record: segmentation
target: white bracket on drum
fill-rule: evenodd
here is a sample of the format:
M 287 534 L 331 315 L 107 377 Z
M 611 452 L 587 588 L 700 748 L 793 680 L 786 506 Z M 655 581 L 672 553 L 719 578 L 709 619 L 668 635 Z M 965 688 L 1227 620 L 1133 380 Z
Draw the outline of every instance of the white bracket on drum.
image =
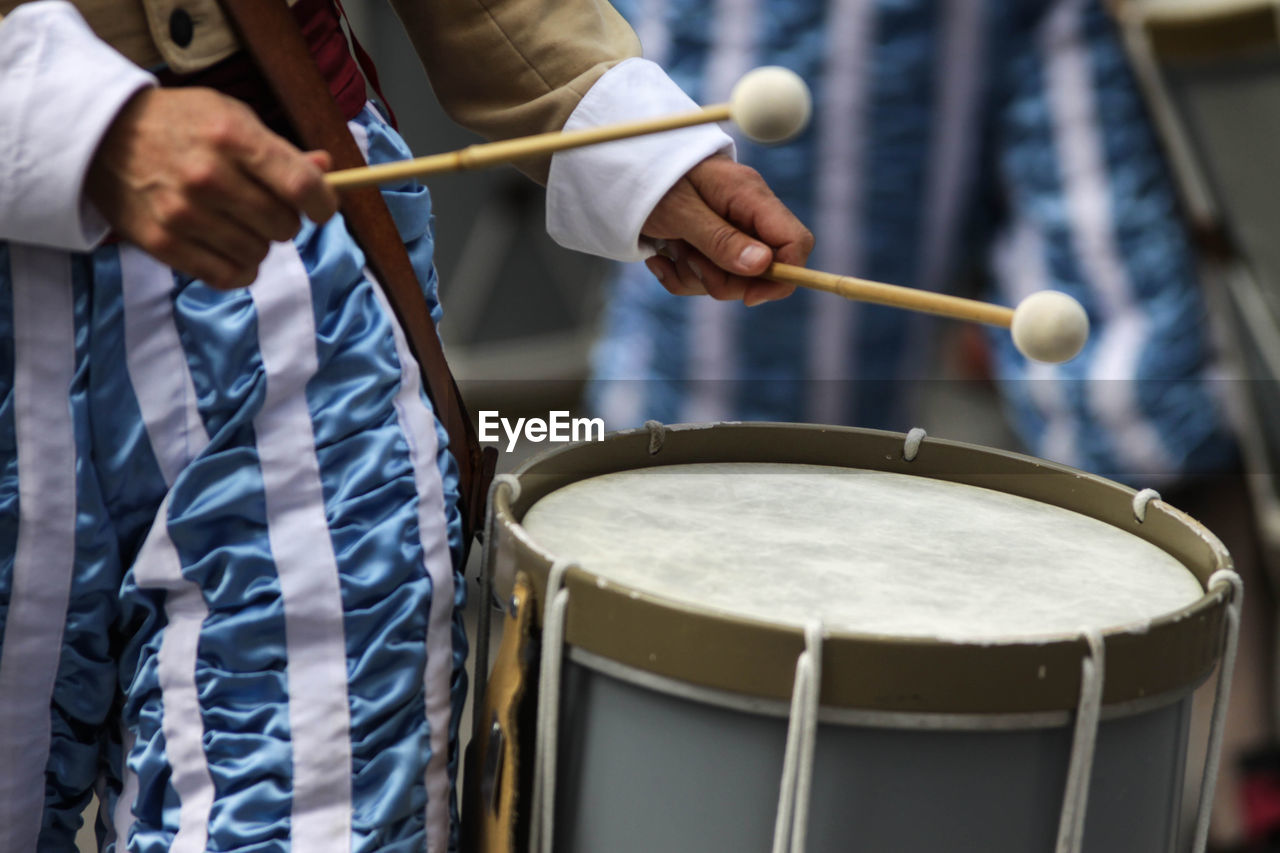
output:
M 1145 522 L 1147 507 L 1151 500 L 1161 500 L 1159 492 L 1154 489 L 1146 488 L 1136 493 L 1133 498 L 1132 508 L 1136 520 L 1140 523 Z
M 1230 600 L 1226 615 L 1226 644 L 1222 661 L 1219 666 L 1219 676 L 1215 692 L 1213 714 L 1211 718 L 1208 745 L 1197 813 L 1196 831 L 1192 849 L 1194 853 L 1202 853 L 1206 849 L 1211 809 L 1221 755 L 1222 741 L 1228 698 L 1237 650 L 1243 594 L 1243 581 L 1232 569 L 1223 569 L 1212 573 L 1206 586 L 1210 591 L 1222 584 L 1230 585 Z
M 916 457 L 923 441 L 927 436 L 926 431 L 922 428 L 912 428 L 908 433 L 905 439 L 902 457 L 905 462 L 912 462 Z
M 491 510 L 487 515 L 483 535 L 479 583 L 480 587 L 475 666 L 475 674 L 473 696 L 473 732 L 481 732 L 487 724 L 482 717 L 489 670 L 489 648 L 491 613 L 493 606 L 493 596 L 492 589 L 497 549 L 493 527 L 495 513 Z M 510 492 L 509 501 L 513 503 L 518 500 L 521 490 L 519 480 L 509 472 L 496 475 L 491 482 L 487 498 L 489 508 L 493 507 L 499 488 L 506 487 Z
M 805 625 L 805 651 L 798 657 L 789 719 L 772 853 L 803 853 L 805 846 L 821 684 L 823 627 L 820 621 L 816 620 Z
M 1089 647 L 1089 655 L 1082 659 L 1081 690 L 1077 711 L 1055 853 L 1079 853 L 1082 847 L 1084 826 L 1105 678 L 1105 648 L 1100 632 L 1093 629 L 1080 633 Z
M 649 442 L 648 453 L 652 456 L 657 454 L 662 448 L 665 442 L 667 429 L 663 423 L 657 420 L 650 419 L 646 421 L 644 425 L 649 433 Z
M 530 838 L 530 848 L 538 853 L 551 853 L 554 833 L 555 785 L 560 691 L 565 622 L 569 593 L 563 586 L 564 574 L 574 564 L 566 560 L 557 560 L 551 567 L 548 577 L 544 602 L 544 618 L 539 678 Z

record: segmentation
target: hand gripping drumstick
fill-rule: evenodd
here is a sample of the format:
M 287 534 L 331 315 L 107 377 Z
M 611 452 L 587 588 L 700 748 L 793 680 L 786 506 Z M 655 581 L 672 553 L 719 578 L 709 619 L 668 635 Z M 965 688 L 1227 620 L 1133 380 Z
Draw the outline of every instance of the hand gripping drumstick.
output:
M 1023 299 L 1015 309 L 965 298 L 818 271 L 781 263 L 773 263 L 761 277 L 833 293 L 850 299 L 902 308 L 1011 329 L 1014 344 L 1024 356 L 1037 361 L 1054 363 L 1068 361 L 1080 352 L 1088 338 L 1089 326 L 1087 315 L 1080 303 L 1064 293 L 1053 291 L 1039 291 Z
M 769 143 L 782 142 L 799 133 L 807 124 L 811 110 L 811 99 L 807 86 L 796 73 L 780 67 L 762 67 L 745 74 L 734 87 L 729 103 L 705 107 L 693 112 L 584 129 L 546 133 L 515 139 L 469 146 L 460 150 L 382 165 L 334 171 L 325 176 L 326 183 L 338 190 L 368 186 L 443 173 L 479 169 L 563 150 L 702 124 L 733 120 L 753 141 Z

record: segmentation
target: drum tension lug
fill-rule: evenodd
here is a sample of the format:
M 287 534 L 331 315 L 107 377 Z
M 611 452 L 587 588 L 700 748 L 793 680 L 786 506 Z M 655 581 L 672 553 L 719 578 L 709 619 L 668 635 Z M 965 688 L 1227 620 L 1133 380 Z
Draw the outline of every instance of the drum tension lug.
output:
M 1159 492 L 1150 488 L 1146 488 L 1136 493 L 1133 498 L 1132 509 L 1136 520 L 1140 523 L 1145 522 L 1147 507 L 1151 500 L 1161 500 Z
M 923 441 L 928 436 L 925 430 L 917 427 L 910 430 L 906 435 L 903 447 L 902 457 L 905 462 L 912 462 L 916 458 Z
M 651 419 L 646 421 L 644 425 L 649 433 L 649 440 L 648 453 L 652 456 L 660 452 L 665 442 L 667 429 L 661 421 Z

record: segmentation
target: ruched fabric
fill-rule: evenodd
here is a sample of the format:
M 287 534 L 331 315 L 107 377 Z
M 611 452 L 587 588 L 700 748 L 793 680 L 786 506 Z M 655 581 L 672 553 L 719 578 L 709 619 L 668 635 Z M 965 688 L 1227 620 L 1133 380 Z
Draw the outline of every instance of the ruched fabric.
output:
M 115 667 L 109 636 L 116 608 L 120 563 L 99 477 L 92 463 L 87 396 L 91 294 L 86 259 L 56 256 L 48 250 L 0 246 L 0 609 L 0 850 L 65 850 L 73 848 L 79 817 L 97 777 L 100 735 L 114 701 Z M 51 268 L 58 274 L 47 282 L 40 273 Z M 40 328 L 24 327 L 47 319 L 56 321 Z
M 252 288 L 222 293 L 167 269 L 128 245 L 105 246 L 90 256 L 57 258 L 71 270 L 75 369 L 70 387 L 48 389 L 67 412 L 75 442 L 73 561 L 64 611 L 52 614 L 62 642 L 43 716 L 51 734 L 44 766 L 0 769 L 46 791 L 32 836 L 40 849 L 68 849 L 94 782 L 105 764 L 99 834 L 104 850 L 125 851 L 440 850 L 456 845 L 457 721 L 465 695 L 461 521 L 457 508 L 457 470 L 397 328 L 340 216 L 320 228 L 307 222 L 293 243 L 275 246 Z M 20 518 L 11 289 L 7 248 L 0 244 L 0 432 L 0 629 L 8 626 Z M 431 209 L 426 189 L 412 183 L 384 192 L 438 321 Z M 353 123 L 372 163 L 409 156 L 404 144 L 370 107 Z

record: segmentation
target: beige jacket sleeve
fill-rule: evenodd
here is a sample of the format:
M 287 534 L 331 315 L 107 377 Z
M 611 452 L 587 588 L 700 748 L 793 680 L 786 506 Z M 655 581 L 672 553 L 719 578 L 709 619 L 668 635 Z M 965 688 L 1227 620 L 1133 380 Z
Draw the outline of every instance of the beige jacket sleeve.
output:
M 560 129 L 588 90 L 610 68 L 625 59 L 640 55 L 640 43 L 631 28 L 605 0 L 390 0 L 412 40 L 442 107 L 455 121 L 489 139 L 507 138 Z M 518 164 L 537 181 L 546 183 L 550 157 Z

